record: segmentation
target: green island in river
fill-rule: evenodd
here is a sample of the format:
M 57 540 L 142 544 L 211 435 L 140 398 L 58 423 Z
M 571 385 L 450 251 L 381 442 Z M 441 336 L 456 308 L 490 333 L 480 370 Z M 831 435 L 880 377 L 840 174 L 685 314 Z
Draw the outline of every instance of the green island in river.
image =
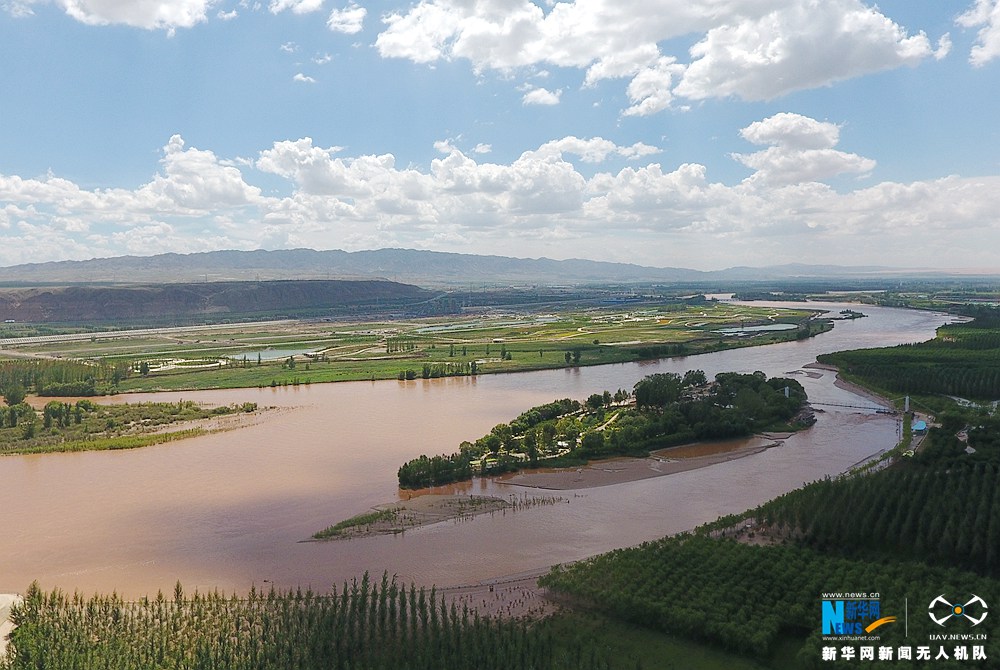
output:
M 648 456 L 650 451 L 696 442 L 748 436 L 763 431 L 794 431 L 815 421 L 806 407 L 806 393 L 799 382 L 785 378 L 768 378 L 762 373 L 720 373 L 710 383 L 702 370 L 692 370 L 683 375 L 668 373 L 650 375 L 636 383 L 633 390 L 593 394 L 583 403 L 570 399 L 559 400 L 527 410 L 509 423 L 496 425 L 490 433 L 472 442 L 463 442 L 455 454 L 412 459 L 399 468 L 398 477 L 401 488 L 426 488 L 488 474 L 492 475 L 542 467 L 576 467 L 590 460 L 616 456 Z

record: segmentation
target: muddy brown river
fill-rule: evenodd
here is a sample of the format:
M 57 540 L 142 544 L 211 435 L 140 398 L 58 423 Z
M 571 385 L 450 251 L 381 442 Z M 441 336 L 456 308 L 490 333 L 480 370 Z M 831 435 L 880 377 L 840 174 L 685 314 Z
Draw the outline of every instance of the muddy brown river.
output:
M 804 341 L 653 362 L 469 378 L 329 384 L 294 388 L 151 394 L 123 397 L 121 401 L 188 399 L 208 403 L 254 402 L 277 408 L 257 425 L 185 441 L 128 451 L 0 457 L 0 592 L 23 592 L 31 582 L 85 592 L 116 590 L 127 597 L 168 590 L 180 579 L 186 589 L 247 590 L 250 586 L 309 587 L 322 591 L 361 574 L 387 572 L 418 584 L 450 586 L 533 570 L 685 530 L 724 514 L 741 511 L 824 475 L 837 473 L 896 442 L 897 419 L 862 410 L 826 406 L 815 426 L 762 453 L 698 470 L 605 487 L 556 492 L 565 502 L 414 529 L 403 534 L 324 543 L 302 542 L 316 530 L 399 497 L 395 472 L 401 463 L 422 453 L 449 453 L 531 406 L 563 397 L 584 399 L 591 393 L 630 387 L 646 374 L 702 368 L 710 377 L 719 371 L 763 371 L 770 376 L 794 374 L 816 403 L 865 404 L 858 396 L 834 386 L 831 372 L 802 370 L 820 352 L 927 340 L 948 316 L 926 312 L 863 307 L 869 318 L 838 322 L 832 332 Z M 542 493 L 489 480 L 478 480 L 454 488 L 463 492 L 500 495 Z

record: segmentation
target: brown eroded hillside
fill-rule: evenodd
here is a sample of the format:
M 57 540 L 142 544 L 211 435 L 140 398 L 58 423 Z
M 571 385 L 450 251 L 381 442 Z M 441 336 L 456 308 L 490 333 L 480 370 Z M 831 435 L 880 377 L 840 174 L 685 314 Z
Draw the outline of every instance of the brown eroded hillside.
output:
M 0 289 L 0 319 L 34 323 L 55 322 L 111 322 L 160 321 L 184 318 L 263 315 L 290 316 L 306 314 L 319 316 L 355 311 L 374 311 L 400 309 L 426 300 L 435 294 L 415 286 L 387 281 L 291 280 L 287 281 L 186 283 L 112 286 L 85 286 L 39 287 Z

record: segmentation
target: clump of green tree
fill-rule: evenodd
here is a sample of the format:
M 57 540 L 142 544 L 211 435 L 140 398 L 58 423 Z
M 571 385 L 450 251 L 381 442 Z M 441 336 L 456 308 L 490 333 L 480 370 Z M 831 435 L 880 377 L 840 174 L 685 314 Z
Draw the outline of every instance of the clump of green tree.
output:
M 605 431 L 604 453 L 639 453 L 701 440 L 712 440 L 746 436 L 759 431 L 772 429 L 795 430 L 811 419 L 799 415 L 808 400 L 805 391 L 797 381 L 784 378 L 767 378 L 761 371 L 750 374 L 719 373 L 713 383 L 706 383 L 704 373 L 700 371 L 690 371 L 683 376 L 670 373 L 653 375 L 642 380 L 635 387 L 636 412 L 623 412 L 610 429 Z
M 17 387 L 41 396 L 92 396 L 111 392 L 118 383 L 129 377 L 132 371 L 132 364 L 127 361 L 99 361 L 92 364 L 70 361 L 35 360 L 0 361 L 0 393 L 5 395 L 8 390 Z
M 508 424 L 512 433 L 518 434 L 544 423 L 575 412 L 581 409 L 581 404 L 575 400 L 566 398 L 531 408 L 521 414 Z
M 420 371 L 409 369 L 400 370 L 397 374 L 397 380 L 413 380 L 419 377 L 423 379 L 435 379 L 445 377 L 477 375 L 478 371 L 478 365 L 476 361 L 471 362 L 451 363 L 452 362 L 440 363 L 427 363 L 423 364 Z
M 482 463 L 477 470 L 471 463 L 488 457 L 492 459 L 491 472 L 498 473 L 516 470 L 517 465 L 509 452 L 516 445 L 515 435 L 525 434 L 519 441 L 528 454 L 534 453 L 537 461 L 539 442 L 545 445 L 552 445 L 558 433 L 554 420 L 581 410 L 580 402 L 570 399 L 562 399 L 532 408 L 524 412 L 508 424 L 497 424 L 490 433 L 473 442 L 463 442 L 458 452 L 448 455 L 427 456 L 423 455 L 402 465 L 396 474 L 402 488 L 421 488 L 435 486 L 469 479 L 484 471 Z
M 3 670 L 62 669 L 88 670 L 170 668 L 246 670 L 358 670 L 371 669 L 532 670 L 608 667 L 598 650 L 571 655 L 555 647 L 552 639 L 522 620 L 481 618 L 467 609 L 448 606 L 435 590 L 408 588 L 385 575 L 375 583 L 366 576 L 326 595 L 298 590 L 285 592 L 252 590 L 244 597 L 226 596 L 218 592 L 185 594 L 179 582 L 172 595 L 127 602 L 117 595 L 71 596 L 58 590 L 47 592 L 32 584 L 22 604 L 14 608 L 10 616 L 17 626 L 11 637 L 8 658 L 0 663 Z
M 635 346 L 628 349 L 639 360 L 651 359 L 676 356 L 682 356 L 694 353 L 691 347 L 684 343 L 673 343 L 665 344 L 654 343 Z
M 471 459 L 468 454 L 459 452 L 450 456 L 440 455 L 430 457 L 423 455 L 406 463 L 399 468 L 397 475 L 401 488 L 421 488 L 435 486 L 470 479 L 474 474 L 471 464 Z
M 767 658 L 781 639 L 790 637 L 802 644 L 794 668 L 821 668 L 820 596 L 825 592 L 845 590 L 847 585 L 863 584 L 864 589 L 882 594 L 882 615 L 899 615 L 904 610 L 904 599 L 909 598 L 911 610 L 914 602 L 927 603 L 939 593 L 996 593 L 1000 581 L 961 570 L 899 561 L 870 561 L 832 556 L 807 548 L 790 545 L 759 546 L 700 535 L 681 535 L 611 552 L 567 566 L 557 566 L 540 580 L 540 584 L 613 618 L 634 624 L 706 642 L 743 655 Z M 909 634 L 915 639 L 940 630 L 927 617 L 909 617 Z M 901 626 L 879 630 L 887 644 L 905 644 Z
M 651 450 L 698 440 L 744 436 L 768 428 L 795 429 L 795 418 L 806 402 L 806 392 L 796 380 L 767 377 L 763 374 L 720 373 L 710 384 L 703 371 L 695 370 L 682 375 L 667 373 L 650 375 L 636 384 L 632 393 L 621 390 L 590 395 L 585 405 L 567 398 L 530 409 L 507 424 L 498 424 L 486 435 L 473 442 L 463 442 L 456 454 L 429 457 L 425 455 L 401 465 L 397 474 L 402 488 L 419 488 L 449 483 L 489 472 L 495 474 L 540 465 L 578 464 L 588 459 L 625 454 L 642 455 Z M 634 396 L 634 407 L 627 403 Z
M 418 347 L 418 342 L 413 338 L 405 337 L 390 337 L 385 340 L 387 354 L 396 353 L 411 353 L 416 351 Z
M 213 407 L 205 407 L 191 401 L 179 401 L 175 403 L 143 403 L 100 405 L 84 399 L 71 403 L 55 400 L 48 402 L 40 413 L 24 402 L 7 407 L 0 423 L 0 453 L 35 453 L 51 451 L 71 451 L 105 449 L 132 448 L 172 440 L 174 434 L 156 432 L 161 426 L 228 414 L 254 412 L 257 408 L 256 402 Z M 199 432 L 186 432 L 190 436 Z

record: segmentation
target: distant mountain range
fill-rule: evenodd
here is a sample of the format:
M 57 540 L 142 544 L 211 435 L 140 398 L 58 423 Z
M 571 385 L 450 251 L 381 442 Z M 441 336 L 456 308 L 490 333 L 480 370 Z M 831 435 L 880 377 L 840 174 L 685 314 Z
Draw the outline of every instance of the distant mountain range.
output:
M 426 286 L 469 286 L 483 283 L 520 285 L 533 284 L 639 283 L 646 282 L 680 283 L 710 281 L 760 281 L 799 278 L 871 278 L 902 275 L 904 271 L 897 268 L 871 266 L 857 267 L 791 264 L 759 268 L 739 267 L 709 272 L 679 268 L 663 268 L 575 259 L 567 260 L 531 259 L 399 249 L 350 252 L 331 250 L 294 249 L 267 251 L 220 251 L 186 254 L 169 253 L 146 257 L 128 256 L 87 260 L 34 263 L 0 268 L 0 283 L 158 283 L 278 280 L 283 279 L 384 279 Z M 906 273 L 924 275 L 935 273 L 913 270 Z

